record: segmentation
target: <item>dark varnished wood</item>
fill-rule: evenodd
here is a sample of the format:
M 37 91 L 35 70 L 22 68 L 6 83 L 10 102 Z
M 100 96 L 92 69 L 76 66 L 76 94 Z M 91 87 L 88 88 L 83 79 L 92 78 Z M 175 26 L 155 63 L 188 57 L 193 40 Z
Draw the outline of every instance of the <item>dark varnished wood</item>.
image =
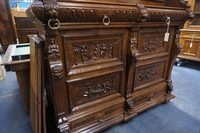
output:
M 27 17 L 18 17 L 14 16 L 14 18 L 16 26 L 17 33 L 18 37 L 19 43 L 28 43 L 29 41 L 28 35 L 34 34 L 38 33 L 36 31 L 36 29 L 31 19 Z
M 175 96 L 172 94 L 173 88 L 170 76 L 174 61 L 181 49 L 179 42 L 179 29 L 186 20 L 190 19 L 194 16 L 183 1 L 178 1 L 174 2 L 173 6 L 167 1 L 151 1 L 143 0 L 139 1 L 117 0 L 102 1 L 88 0 L 64 0 L 50 1 L 44 0 L 42 1 L 35 1 L 27 10 L 28 15 L 36 25 L 38 35 L 44 42 L 44 59 L 45 85 L 50 111 L 49 115 L 58 131 L 63 133 L 68 132 L 99 132 L 111 126 L 123 121 L 127 121 L 139 114 L 139 113 L 163 102 L 167 102 Z M 164 42 L 164 37 L 167 27 L 166 20 L 169 16 L 171 21 L 169 31 L 170 34 L 168 42 Z
M 0 3 L 0 8 L 1 6 L 0 11 L 0 38 L 3 48 L 4 54 L 9 44 L 16 44 L 16 35 L 15 35 L 13 22 L 10 8 L 9 3 L 9 1 L 7 0 L 1 0 Z

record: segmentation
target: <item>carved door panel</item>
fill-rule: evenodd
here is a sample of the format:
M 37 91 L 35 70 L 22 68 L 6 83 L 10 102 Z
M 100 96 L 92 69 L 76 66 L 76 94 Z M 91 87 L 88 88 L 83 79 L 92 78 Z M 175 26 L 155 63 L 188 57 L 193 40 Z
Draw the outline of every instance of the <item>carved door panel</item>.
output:
M 98 30 L 76 30 L 64 32 L 61 32 L 62 40 L 63 44 L 64 58 L 66 74 L 67 79 L 66 80 L 67 92 L 69 97 L 70 105 L 70 110 L 73 115 L 69 116 L 68 120 L 70 123 L 71 130 L 74 131 L 79 129 L 85 127 L 85 129 L 90 128 L 96 124 L 104 125 L 103 122 L 113 119 L 115 116 L 116 121 L 123 121 L 124 96 L 125 75 L 126 55 L 126 48 L 127 44 L 126 40 L 128 36 L 128 31 L 121 29 L 100 29 Z M 81 116 L 81 119 L 76 116 Z M 113 122 L 108 123 L 113 125 Z M 98 129 L 98 125 L 96 128 Z
M 132 40 L 130 44 L 130 48 L 132 52 L 132 58 L 129 57 L 129 64 L 132 60 L 132 64 L 130 65 L 128 85 L 127 89 L 131 89 L 134 108 L 130 104 L 130 98 L 131 97 L 127 98 L 128 108 L 128 112 L 132 112 L 132 114 L 129 113 L 129 115 L 133 115 L 133 111 L 134 109 L 134 113 L 138 113 L 148 108 L 157 104 L 165 101 L 165 95 L 167 91 L 167 87 L 166 78 L 168 74 L 168 68 L 171 51 L 171 48 L 173 43 L 175 28 L 170 26 L 169 32 L 170 36 L 168 41 L 164 41 L 164 36 L 166 31 L 166 27 L 163 23 L 163 26 L 147 27 L 141 26 L 137 29 L 132 31 L 131 36 Z M 132 72 L 132 77 L 131 75 Z

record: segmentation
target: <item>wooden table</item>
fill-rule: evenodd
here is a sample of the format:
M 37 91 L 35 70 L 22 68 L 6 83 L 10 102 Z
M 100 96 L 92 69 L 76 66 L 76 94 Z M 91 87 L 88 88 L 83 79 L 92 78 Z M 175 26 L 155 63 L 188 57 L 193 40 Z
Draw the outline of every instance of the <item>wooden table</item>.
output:
M 27 58 L 28 53 L 30 56 L 30 49 L 29 51 L 30 46 L 29 43 L 25 43 L 27 44 L 21 44 L 9 45 L 9 46 L 5 54 L 3 59 L 3 63 L 1 64 L 5 65 L 5 68 L 7 72 L 10 71 L 16 72 L 17 78 L 21 93 L 24 105 L 26 110 L 29 111 L 30 107 L 30 58 L 27 59 L 24 59 L 23 58 L 25 54 Z M 14 57 L 14 56 L 20 59 L 18 60 L 13 60 L 12 57 Z

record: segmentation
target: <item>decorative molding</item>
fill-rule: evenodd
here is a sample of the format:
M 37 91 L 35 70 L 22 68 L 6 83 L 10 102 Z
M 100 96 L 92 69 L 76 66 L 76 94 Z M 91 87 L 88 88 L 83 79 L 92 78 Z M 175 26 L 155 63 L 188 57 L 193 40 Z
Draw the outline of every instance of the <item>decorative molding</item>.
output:
M 118 61 L 114 63 L 110 63 L 109 65 L 100 65 L 87 68 L 81 69 L 77 69 L 70 71 L 68 75 L 70 76 L 83 73 L 95 71 L 97 70 L 110 68 L 122 65 L 125 63 L 121 62 Z
M 146 56 L 138 57 L 138 61 L 141 61 L 155 58 L 163 57 L 169 54 L 170 53 L 164 52 L 159 54 L 154 55 L 150 55 Z
M 104 15 L 108 16 L 109 17 L 111 22 L 122 22 L 120 21 L 128 22 L 132 22 L 136 20 L 138 15 L 138 11 L 137 9 L 133 7 L 133 9 L 115 9 L 109 8 L 111 9 L 103 8 L 105 9 L 90 7 L 84 7 L 80 8 L 77 6 L 76 5 L 72 7 L 60 6 L 59 7 L 59 14 L 62 14 L 62 16 L 59 16 L 59 20 L 63 21 L 64 22 L 102 22 Z

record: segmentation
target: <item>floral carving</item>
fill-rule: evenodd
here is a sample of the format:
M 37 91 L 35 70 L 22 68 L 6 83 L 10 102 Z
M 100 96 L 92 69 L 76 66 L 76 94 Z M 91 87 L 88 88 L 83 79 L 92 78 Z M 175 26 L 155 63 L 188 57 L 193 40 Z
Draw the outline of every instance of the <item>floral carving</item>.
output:
M 143 53 L 156 51 L 160 49 L 161 49 L 161 48 L 163 45 L 163 39 L 160 38 L 156 39 L 152 39 L 152 37 L 149 41 L 145 41 L 142 47 L 142 51 Z
M 139 72 L 139 76 L 138 80 L 140 81 L 144 81 L 143 80 L 155 77 L 157 75 L 157 71 L 156 68 L 153 68 L 149 69 L 143 70 Z

